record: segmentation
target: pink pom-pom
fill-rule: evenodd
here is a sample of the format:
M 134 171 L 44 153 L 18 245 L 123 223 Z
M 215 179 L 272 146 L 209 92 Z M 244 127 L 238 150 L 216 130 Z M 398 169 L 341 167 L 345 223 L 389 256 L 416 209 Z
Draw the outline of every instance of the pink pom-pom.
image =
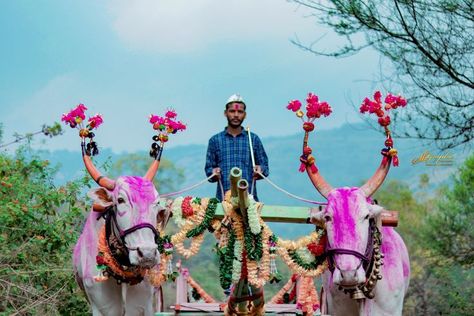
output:
M 300 165 L 299 170 L 299 172 L 304 172 L 306 168 L 306 164 L 302 162 Z

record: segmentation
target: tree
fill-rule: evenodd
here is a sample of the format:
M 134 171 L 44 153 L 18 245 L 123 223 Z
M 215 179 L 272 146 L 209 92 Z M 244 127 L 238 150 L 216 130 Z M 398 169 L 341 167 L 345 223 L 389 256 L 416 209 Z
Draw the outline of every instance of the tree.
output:
M 426 220 L 426 225 L 423 231 L 423 235 L 426 244 L 429 244 L 433 252 L 438 255 L 447 257 L 454 263 L 467 268 L 474 268 L 474 197 L 474 155 L 471 155 L 460 168 L 458 173 L 454 180 L 454 184 L 452 189 L 445 189 L 438 203 L 436 211 L 431 213 Z
M 292 41 L 298 46 L 316 54 L 337 57 L 345 57 L 356 53 L 367 47 L 371 47 L 380 52 L 392 64 L 393 74 L 387 74 L 387 67 L 382 67 L 382 80 L 387 83 L 387 89 L 398 90 L 403 89 L 404 95 L 408 97 L 412 110 L 395 118 L 408 123 L 405 132 L 405 136 L 435 141 L 442 148 L 446 149 L 470 142 L 474 136 L 474 3 L 470 0 L 392 0 L 386 1 L 368 0 L 292 0 L 311 9 L 320 23 L 329 27 L 347 40 L 343 47 L 329 52 L 314 46 L 320 42 L 309 45 L 303 44 L 298 40 Z M 366 36 L 360 45 L 360 35 Z
M 117 177 L 121 175 L 127 175 L 144 176 L 150 165 L 152 160 L 145 153 L 141 154 L 132 153 L 124 155 L 120 158 L 112 165 L 111 170 L 112 176 Z M 176 189 L 184 181 L 184 173 L 182 169 L 176 167 L 171 161 L 161 158 L 160 166 L 154 181 L 155 186 L 160 193 L 168 193 Z
M 11 156 L 0 152 L 0 298 L 0 315 L 85 315 L 88 310 L 88 305 L 75 281 L 72 266 L 72 249 L 82 226 L 84 205 L 84 198 L 81 193 L 89 180 L 85 178 L 58 187 L 54 185 L 53 181 L 56 170 L 50 166 L 48 161 L 41 160 L 32 153 L 28 143 Z
M 452 251 L 435 251 L 432 237 L 425 238 L 426 232 L 431 236 L 437 236 L 441 232 L 450 231 L 450 226 L 434 225 L 427 219 L 436 207 L 437 197 L 429 198 L 427 192 L 423 191 L 425 183 L 429 182 L 428 176 L 422 176 L 419 191 L 415 196 L 406 184 L 395 181 L 391 181 L 385 184 L 377 192 L 375 196 L 383 207 L 387 209 L 400 211 L 400 222 L 397 228 L 407 245 L 409 251 L 411 272 L 410 285 L 405 300 L 403 315 L 473 315 L 474 307 L 472 300 L 474 289 L 471 285 L 474 274 L 472 269 L 460 265 L 453 261 Z M 464 234 L 469 234 L 468 228 L 470 224 L 466 223 Z M 461 214 L 472 212 L 472 208 L 467 208 Z M 472 178 L 464 179 L 473 182 Z

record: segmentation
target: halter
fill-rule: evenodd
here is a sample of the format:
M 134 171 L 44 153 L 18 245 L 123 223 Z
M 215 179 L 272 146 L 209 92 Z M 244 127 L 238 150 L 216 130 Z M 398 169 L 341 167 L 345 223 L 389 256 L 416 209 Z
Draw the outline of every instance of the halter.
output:
M 374 233 L 376 229 L 375 221 L 372 218 L 369 223 L 368 238 L 365 253 L 363 254 L 357 251 L 349 249 L 343 248 L 331 248 L 328 240 L 326 253 L 328 257 L 328 262 L 330 271 L 333 272 L 336 267 L 339 268 L 336 263 L 334 259 L 334 255 L 341 255 L 343 254 L 352 255 L 360 259 L 362 261 L 357 268 L 362 264 L 365 272 L 372 258 L 374 241 L 373 242 Z
M 140 229 L 147 228 L 151 229 L 154 235 L 155 240 L 158 244 L 159 235 L 154 226 L 149 223 L 140 223 L 125 230 L 121 230 L 118 225 L 116 216 L 117 212 L 117 206 L 114 205 L 107 208 L 98 218 L 99 220 L 102 216 L 105 220 L 105 237 L 108 248 L 114 260 L 120 265 L 123 270 L 130 271 L 135 271 L 136 277 L 132 278 L 133 279 L 126 278 L 116 273 L 109 267 L 107 267 L 107 273 L 115 278 L 118 283 L 125 282 L 125 283 L 136 284 L 143 280 L 143 274 L 140 267 L 135 266 L 130 263 L 129 256 L 129 252 L 134 250 L 139 251 L 139 248 L 131 248 L 126 245 L 125 237 L 130 234 Z
M 326 251 L 328 260 L 328 265 L 332 274 L 337 267 L 339 269 L 335 260 L 334 256 L 343 254 L 352 255 L 360 259 L 360 263 L 357 268 L 357 269 L 362 265 L 366 275 L 366 282 L 363 284 L 359 284 L 356 288 L 344 289 L 341 285 L 338 289 L 342 290 L 343 289 L 345 293 L 350 293 L 352 299 L 374 298 L 374 293 L 372 292 L 378 280 L 383 279 L 380 270 L 380 266 L 383 265 L 383 255 L 380 250 L 381 242 L 381 234 L 379 229 L 376 224 L 374 219 L 371 219 L 369 223 L 368 239 L 366 249 L 364 254 L 354 250 L 342 248 L 330 248 L 329 242 L 328 242 Z

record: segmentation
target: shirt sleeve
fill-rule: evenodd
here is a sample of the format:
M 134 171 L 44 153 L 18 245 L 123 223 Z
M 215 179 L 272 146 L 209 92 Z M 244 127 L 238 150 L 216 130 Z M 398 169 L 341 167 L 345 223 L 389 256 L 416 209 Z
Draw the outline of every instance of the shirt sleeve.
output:
M 205 167 L 204 169 L 207 177 L 209 177 L 212 173 L 213 168 L 214 168 L 218 167 L 217 163 L 216 150 L 216 146 L 214 138 L 211 138 L 209 141 L 207 150 Z M 217 181 L 216 177 L 213 178 L 208 181 L 212 182 L 216 182 Z
M 256 134 L 254 138 L 254 143 L 253 145 L 254 147 L 255 163 L 261 167 L 263 175 L 266 177 L 269 175 L 269 169 L 268 158 L 262 143 L 260 139 Z

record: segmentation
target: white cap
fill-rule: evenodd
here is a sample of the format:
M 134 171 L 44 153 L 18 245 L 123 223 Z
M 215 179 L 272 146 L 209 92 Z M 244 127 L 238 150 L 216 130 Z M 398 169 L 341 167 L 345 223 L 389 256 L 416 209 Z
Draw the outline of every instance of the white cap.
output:
M 245 105 L 245 103 L 243 99 L 240 95 L 241 94 L 234 94 L 232 95 L 228 98 L 228 99 L 226 103 L 226 107 L 229 103 L 235 103 L 233 102 L 240 103 L 241 103 Z

